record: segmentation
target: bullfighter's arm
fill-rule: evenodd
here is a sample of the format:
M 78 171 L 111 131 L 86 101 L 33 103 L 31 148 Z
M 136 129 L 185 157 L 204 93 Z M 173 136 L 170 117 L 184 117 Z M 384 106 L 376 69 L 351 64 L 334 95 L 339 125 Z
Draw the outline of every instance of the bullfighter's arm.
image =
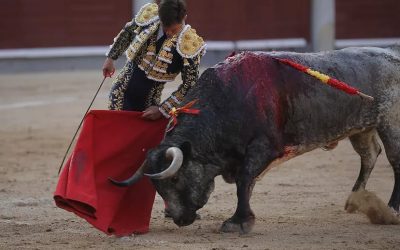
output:
M 120 32 L 114 39 L 114 43 L 110 47 L 110 49 L 106 56 L 111 59 L 115 60 L 125 52 L 137 34 L 139 34 L 143 29 L 145 27 L 159 20 L 158 13 L 158 5 L 155 3 L 148 3 L 141 7 L 141 8 L 132 21 L 128 22 L 125 26 Z
M 110 50 L 106 53 L 106 56 L 114 60 L 118 59 L 126 50 L 130 44 L 133 40 L 136 34 L 135 31 L 138 27 L 133 19 L 130 23 L 129 21 L 125 26 L 114 39 L 114 43 L 110 46 Z
M 198 79 L 199 75 L 199 70 L 200 60 L 201 54 L 196 57 L 191 59 L 184 59 L 185 62 L 181 73 L 182 75 L 182 79 L 183 83 L 180 85 L 176 91 L 172 93 L 170 97 L 168 98 L 161 104 L 159 109 L 164 116 L 168 118 L 170 117 L 169 113 L 173 107 L 179 107 L 184 97 L 187 93 L 196 83 Z

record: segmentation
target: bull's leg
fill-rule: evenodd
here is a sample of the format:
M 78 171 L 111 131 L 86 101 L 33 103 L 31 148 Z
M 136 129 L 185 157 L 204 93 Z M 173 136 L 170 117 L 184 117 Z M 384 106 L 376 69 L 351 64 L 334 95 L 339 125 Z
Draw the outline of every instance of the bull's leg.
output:
M 249 203 L 254 185 L 255 185 L 255 179 L 276 156 L 272 153 L 266 140 L 258 139 L 250 144 L 247 149 L 245 163 L 238 173 L 236 177 L 237 195 L 238 199 L 236 211 L 232 217 L 223 223 L 220 229 L 223 232 L 237 232 L 244 234 L 251 231 L 255 222 L 255 216 L 251 208 Z
M 237 184 L 237 193 L 238 201 L 236 210 L 233 216 L 229 219 L 225 221 L 222 225 L 220 229 L 223 232 L 238 232 L 242 234 L 247 233 L 251 231 L 254 225 L 255 220 L 255 216 L 250 206 L 249 202 L 254 185 L 255 181 L 254 179 L 252 180 L 249 179 L 245 180 L 238 180 L 236 184 Z
M 389 161 L 392 167 L 394 174 L 394 186 L 392 194 L 388 204 L 391 207 L 397 212 L 399 212 L 400 198 L 400 126 L 399 128 L 400 123 L 397 122 L 397 127 L 394 127 L 396 123 L 387 123 L 391 125 L 382 126 L 378 128 L 378 132 L 381 139 L 385 148 L 386 154 Z
M 381 148 L 377 140 L 376 131 L 375 129 L 368 131 L 357 134 L 350 137 L 350 140 L 355 151 L 360 155 L 361 159 L 361 166 L 360 170 L 359 175 L 353 187 L 352 191 L 355 192 L 360 189 L 365 189 L 365 187 L 371 172 L 375 165 L 378 156 L 381 152 Z

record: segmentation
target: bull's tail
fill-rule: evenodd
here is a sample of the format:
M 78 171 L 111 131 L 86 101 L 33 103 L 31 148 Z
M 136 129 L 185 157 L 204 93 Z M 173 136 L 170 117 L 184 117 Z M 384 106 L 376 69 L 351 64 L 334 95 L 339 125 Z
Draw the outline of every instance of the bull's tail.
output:
M 307 74 L 314 77 L 315 78 L 326 84 L 330 85 L 330 86 L 345 92 L 351 95 L 356 95 L 361 96 L 359 97 L 372 101 L 375 99 L 373 97 L 365 94 L 353 87 L 352 87 L 345 83 L 341 81 L 324 74 L 314 70 L 310 68 L 300 64 L 288 59 L 280 58 L 274 58 L 274 59 L 299 71 Z

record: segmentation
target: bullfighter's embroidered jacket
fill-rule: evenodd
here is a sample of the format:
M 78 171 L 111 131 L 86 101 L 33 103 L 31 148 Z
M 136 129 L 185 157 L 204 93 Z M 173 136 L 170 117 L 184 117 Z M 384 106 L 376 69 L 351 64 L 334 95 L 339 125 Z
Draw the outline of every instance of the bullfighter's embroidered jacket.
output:
M 157 105 L 164 116 L 169 117 L 169 113 L 172 108 L 178 106 L 187 92 L 197 81 L 199 74 L 199 66 L 201 57 L 205 54 L 205 44 L 203 40 L 190 25 L 185 25 L 180 33 L 170 38 L 165 35 L 157 40 L 157 35 L 161 27 L 158 15 L 158 6 L 154 2 L 143 6 L 133 20 L 127 23 L 118 35 L 114 38 L 114 42 L 106 56 L 114 60 L 121 56 L 123 52 L 126 52 L 127 62 L 119 74 L 114 82 L 110 93 L 109 102 L 109 108 L 113 110 L 135 110 L 139 111 L 153 105 Z M 164 83 L 173 81 L 179 73 L 181 73 L 183 82 L 172 95 L 160 104 L 161 93 L 164 87 Z M 138 105 L 133 105 L 133 108 L 125 104 L 133 95 Z M 134 85 L 137 87 L 132 87 L 128 85 Z M 136 86 L 146 84 L 146 86 Z

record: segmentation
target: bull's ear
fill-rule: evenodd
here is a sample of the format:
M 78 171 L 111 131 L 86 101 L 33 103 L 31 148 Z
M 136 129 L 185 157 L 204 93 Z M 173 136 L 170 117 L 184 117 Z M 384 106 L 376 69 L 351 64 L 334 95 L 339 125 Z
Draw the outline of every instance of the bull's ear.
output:
M 189 157 L 192 155 L 192 150 L 191 143 L 187 141 L 186 141 L 179 146 L 179 147 L 182 151 L 184 156 L 184 158 Z

